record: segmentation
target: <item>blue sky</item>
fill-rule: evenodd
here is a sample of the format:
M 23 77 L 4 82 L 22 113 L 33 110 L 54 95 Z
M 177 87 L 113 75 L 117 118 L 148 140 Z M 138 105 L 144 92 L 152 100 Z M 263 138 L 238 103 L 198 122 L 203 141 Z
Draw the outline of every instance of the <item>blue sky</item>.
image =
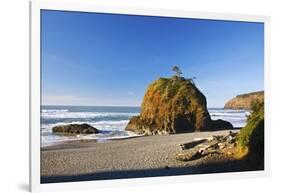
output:
M 140 106 L 145 90 L 150 83 L 160 77 L 169 77 L 173 74 L 171 70 L 172 66 L 177 65 L 181 68 L 185 77 L 196 77 L 196 85 L 207 97 L 208 107 L 222 107 L 228 99 L 240 94 L 259 90 L 263 90 L 264 84 L 263 80 L 264 48 L 264 27 L 262 23 L 238 22 L 207 20 L 136 16 L 53 11 L 44 10 L 41 14 L 41 62 L 42 84 L 42 104 L 53 105 L 84 105 L 129 106 Z

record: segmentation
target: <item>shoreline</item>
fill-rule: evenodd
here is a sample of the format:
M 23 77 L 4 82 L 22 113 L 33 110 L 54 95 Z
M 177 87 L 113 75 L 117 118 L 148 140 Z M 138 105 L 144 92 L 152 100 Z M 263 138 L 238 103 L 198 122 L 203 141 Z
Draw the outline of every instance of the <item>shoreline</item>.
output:
M 178 175 L 233 171 L 242 171 L 242 166 L 230 166 L 236 161 L 232 156 L 219 155 L 207 156 L 199 159 L 187 162 L 176 160 L 175 154 L 181 151 L 179 144 L 189 142 L 196 138 L 205 138 L 214 135 L 226 135 L 230 131 L 237 132 L 240 130 L 222 130 L 220 131 L 215 131 L 188 133 L 168 135 L 158 135 L 138 137 L 119 140 L 112 140 L 102 143 L 98 143 L 93 140 L 85 140 L 66 143 L 46 148 L 41 148 L 41 183 L 76 181 L 91 180 L 116 179 L 129 178 Z M 223 167 L 213 167 L 210 165 L 223 164 Z M 228 164 L 230 167 L 226 167 Z
M 83 136 L 86 138 L 77 138 L 64 140 L 53 142 L 49 145 L 46 145 L 42 146 L 42 143 L 40 148 L 42 151 L 46 150 L 50 149 L 49 150 L 61 148 L 68 148 L 68 145 L 81 143 L 82 142 L 90 142 L 101 143 L 105 143 L 109 141 L 122 140 L 123 140 L 140 137 L 144 137 L 144 135 L 139 135 L 135 134 L 137 135 L 123 136 L 119 136 L 104 138 L 93 138 L 87 137 L 87 135 Z M 77 148 L 79 148 L 78 146 Z
M 139 115 L 139 110 L 136 110 L 135 107 L 124 107 L 96 106 L 85 106 L 81 107 L 63 106 L 46 106 L 43 107 L 41 117 L 42 117 L 40 130 L 41 134 L 41 146 L 47 147 L 63 143 L 68 140 L 80 140 L 84 138 L 91 138 L 96 139 L 102 141 L 112 136 L 116 137 L 125 136 L 132 137 L 123 130 L 128 124 L 132 116 Z M 83 123 L 89 124 L 102 132 L 99 135 L 75 137 L 71 138 L 65 137 L 62 135 L 52 133 L 52 128 L 55 126 L 69 124 L 85 124 Z M 221 119 L 223 120 L 230 121 L 234 127 L 241 127 L 245 125 L 245 117 L 247 112 L 234 111 L 228 112 L 227 110 L 220 108 L 208 108 L 210 115 L 213 120 Z M 232 121 L 232 116 L 236 117 Z
M 69 140 L 63 140 L 55 142 L 52 143 L 54 144 L 42 146 L 40 147 L 41 151 L 47 150 L 58 149 L 62 149 L 69 148 L 76 144 L 78 146 L 75 148 L 79 148 L 79 143 L 88 142 L 102 143 L 106 143 L 112 141 L 127 140 L 135 138 L 144 137 L 150 137 L 145 135 L 139 134 L 133 134 L 135 135 L 123 136 L 119 136 L 104 138 L 87 138 L 86 134 L 84 137 L 86 138 L 80 138 Z M 192 135 L 194 133 L 214 132 L 216 132 L 225 131 L 223 130 L 216 130 L 212 131 L 208 131 L 194 132 L 190 132 L 175 134 L 169 134 L 171 135 L 188 134 Z M 236 127 L 231 130 L 232 131 L 237 132 L 243 127 Z M 164 135 L 157 135 L 158 136 L 166 136 Z M 151 136 L 155 136 L 155 135 L 151 135 Z

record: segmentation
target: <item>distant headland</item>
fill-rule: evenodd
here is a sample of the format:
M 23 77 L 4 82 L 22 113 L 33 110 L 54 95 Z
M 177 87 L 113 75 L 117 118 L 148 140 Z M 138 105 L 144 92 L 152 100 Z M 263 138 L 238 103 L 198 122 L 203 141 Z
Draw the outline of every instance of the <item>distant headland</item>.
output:
M 264 91 L 256 91 L 258 92 L 254 92 L 243 94 L 238 95 L 234 98 L 233 98 L 226 103 L 224 107 L 226 109 L 251 109 L 252 104 L 257 101 L 263 101 L 264 99 Z

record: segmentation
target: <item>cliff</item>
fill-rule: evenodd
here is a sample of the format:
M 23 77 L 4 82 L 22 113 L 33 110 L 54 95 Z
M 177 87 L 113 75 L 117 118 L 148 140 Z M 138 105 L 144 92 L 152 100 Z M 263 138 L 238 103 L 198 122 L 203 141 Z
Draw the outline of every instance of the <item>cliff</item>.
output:
M 161 78 L 153 82 L 147 89 L 142 102 L 140 116 L 132 117 L 126 128 L 128 130 L 146 135 L 163 134 L 168 134 L 197 131 L 208 130 L 227 129 L 231 129 L 232 125 L 228 122 L 222 120 L 212 121 L 207 108 L 207 103 L 206 98 L 195 85 L 192 80 L 183 78 L 183 77 L 174 76 L 171 78 Z
M 264 91 L 258 91 L 260 92 L 255 92 L 239 95 L 238 95 L 234 98 L 227 102 L 224 107 L 226 109 L 250 109 L 253 102 L 258 101 L 263 101 L 264 99 Z

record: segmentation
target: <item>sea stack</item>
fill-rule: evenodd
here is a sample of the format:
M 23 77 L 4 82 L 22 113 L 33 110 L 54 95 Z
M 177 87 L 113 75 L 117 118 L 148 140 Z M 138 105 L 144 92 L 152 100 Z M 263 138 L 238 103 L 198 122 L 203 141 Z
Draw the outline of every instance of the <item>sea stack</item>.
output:
M 132 117 L 127 126 L 126 129 L 136 133 L 148 135 L 163 134 L 171 134 L 187 132 L 200 131 L 224 129 L 233 129 L 231 123 L 221 120 L 213 121 L 207 109 L 207 103 L 206 98 L 195 85 L 192 79 L 187 79 L 178 76 L 174 76 L 171 78 L 160 78 L 152 83 L 147 89 L 142 102 L 140 115 L 138 116 Z
M 224 107 L 226 109 L 251 109 L 252 104 L 255 102 L 263 102 L 264 100 L 264 91 L 257 91 L 259 92 L 254 92 L 243 94 L 238 95 L 234 98 L 233 98 L 226 103 Z

